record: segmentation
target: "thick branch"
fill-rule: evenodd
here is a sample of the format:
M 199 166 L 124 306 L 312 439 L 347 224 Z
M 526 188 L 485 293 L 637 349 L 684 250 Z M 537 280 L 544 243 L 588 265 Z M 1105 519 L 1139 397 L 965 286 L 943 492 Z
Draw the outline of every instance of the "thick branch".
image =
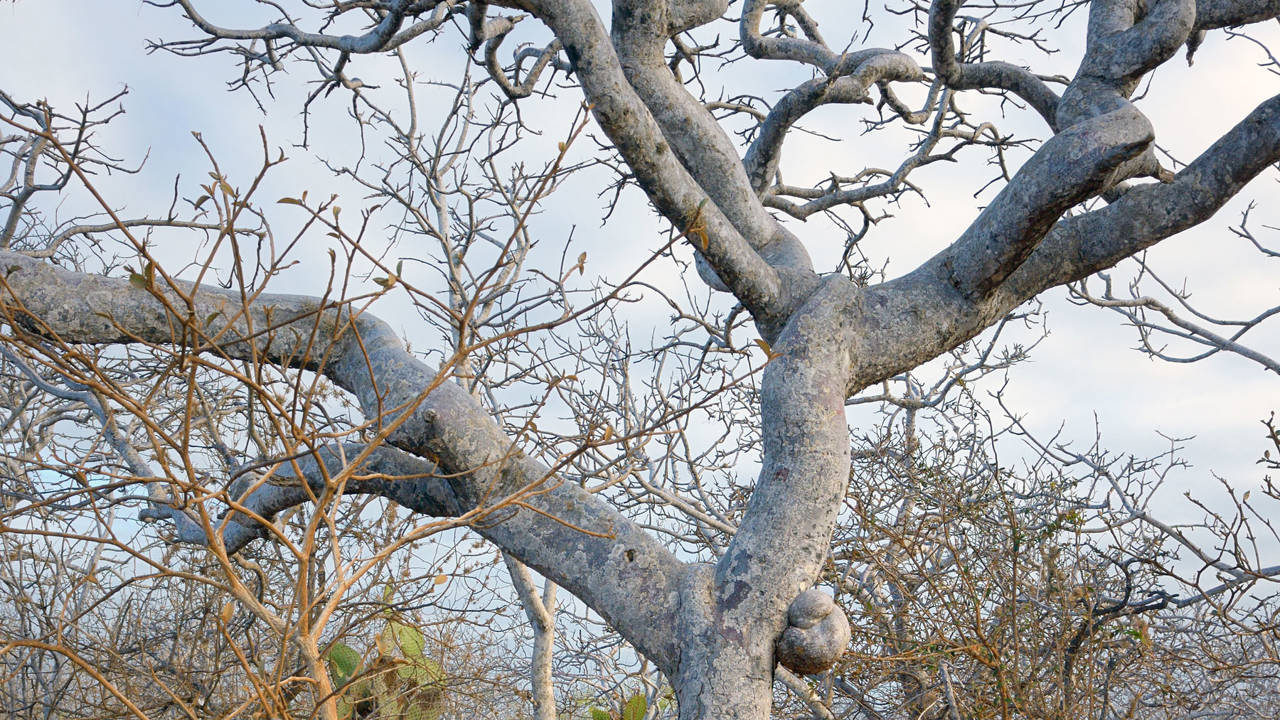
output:
M 365 449 L 360 444 L 348 444 L 340 447 L 326 446 L 291 461 L 283 461 L 267 476 L 257 473 L 246 473 L 235 479 L 228 488 L 228 496 L 234 508 L 216 529 L 221 529 L 220 538 L 228 553 L 236 553 L 254 539 L 270 537 L 270 533 L 260 520 L 269 521 L 281 511 L 311 502 L 325 494 L 327 481 L 339 475 Z M 398 449 L 384 446 L 373 449 L 340 489 L 343 494 L 375 495 L 390 499 L 418 513 L 439 517 L 452 517 L 464 512 L 434 464 Z M 156 505 L 140 514 L 143 520 L 169 520 L 175 523 L 177 541 L 205 546 L 211 542 L 204 527 L 182 511 L 166 506 Z
M 1280 16 L 1280 0 L 1197 0 L 1196 5 L 1196 19 L 1195 26 L 1197 30 L 1206 30 L 1227 27 L 1232 27 L 1264 21 Z
M 683 166 L 751 245 L 775 266 L 811 272 L 812 266 L 797 240 L 786 233 L 765 209 L 753 192 L 735 146 L 704 105 L 685 90 L 667 66 L 662 52 L 668 36 L 660 30 L 669 23 L 664 3 L 654 3 L 641 0 L 615 0 L 612 30 L 612 40 L 627 80 L 653 116 L 667 141 Z M 777 256 L 783 245 L 796 245 L 787 257 Z
M 1087 277 L 1181 231 L 1205 221 L 1252 179 L 1280 158 L 1280 99 L 1279 95 L 1265 102 L 1170 181 L 1136 187 L 1104 208 L 1058 221 L 1023 263 L 984 298 L 972 298 L 959 292 L 953 283 L 950 267 L 959 247 L 949 248 L 906 276 L 868 289 L 861 307 L 863 332 L 853 353 L 858 359 L 852 392 L 916 366 L 982 331 L 1025 301 L 1050 288 Z
M 977 299 L 984 297 L 1003 282 L 1030 254 L 1061 214 L 1106 186 L 1113 170 L 1145 149 L 1152 141 L 1152 131 L 1145 118 L 1135 110 L 1125 108 L 1071 128 L 1049 140 L 1022 168 L 948 251 L 942 262 L 948 267 L 951 284 L 963 294 Z
M 1132 189 L 1114 203 L 1093 212 L 1061 221 L 1002 292 L 1037 293 L 1044 289 L 1086 277 L 1175 234 L 1209 219 L 1253 178 L 1280 159 L 1280 95 L 1261 104 L 1167 184 L 1149 184 Z
M 1133 19 L 1135 3 L 1125 0 L 1113 0 L 1097 4 L 1091 15 L 1088 49 L 1079 69 L 1080 75 L 1126 82 L 1131 82 L 1173 56 L 1186 41 L 1192 30 L 1196 15 L 1195 0 L 1157 0 L 1152 8 L 1135 23 Z
M 812 585 L 829 550 L 831 535 L 847 486 L 850 459 L 847 422 L 844 411 L 845 388 L 853 358 L 850 354 L 852 329 L 848 323 L 859 300 L 858 290 L 840 276 L 829 276 L 797 313 L 775 345 L 778 354 L 765 369 L 761 385 L 763 464 L 739 529 L 714 568 L 691 567 L 681 619 L 682 657 L 677 682 L 682 717 L 695 717 L 732 701 L 768 704 L 769 685 L 761 687 L 751 679 L 772 676 L 775 660 L 774 640 L 787 628 L 789 604 Z
M 486 518 L 481 531 L 491 540 L 584 600 L 662 668 L 670 669 L 676 655 L 676 640 L 670 631 L 681 564 L 654 539 L 603 501 L 575 486 L 558 482 L 551 470 L 520 453 L 483 408 L 461 387 L 411 355 L 390 327 L 378 319 L 300 295 L 261 295 L 246 309 L 233 293 L 181 283 L 162 287 L 163 277 L 144 290 L 125 281 L 62 270 L 14 253 L 0 251 L 0 311 L 8 324 L 68 343 L 146 343 L 184 346 L 230 358 L 262 361 L 315 370 L 356 395 L 366 415 L 388 431 L 387 442 L 418 457 L 432 459 L 448 475 L 450 488 L 460 507 L 489 507 L 515 502 L 520 508 Z
M 629 83 L 606 30 L 593 6 L 585 0 L 546 0 L 533 9 L 562 42 L 594 113 L 595 118 L 633 171 L 638 182 L 661 213 L 690 236 L 719 277 L 756 317 L 766 324 L 784 314 L 794 287 L 783 283 L 777 270 L 764 259 L 678 161 L 652 114 Z
M 1169 59 L 1190 36 L 1196 13 L 1194 0 L 1158 0 L 1149 10 L 1135 0 L 1099 0 L 1091 4 L 1085 54 L 1072 81 L 1063 93 L 1054 127 L 1063 130 L 1083 121 L 1125 108 L 1134 108 L 1130 98 L 1143 74 Z M 1153 147 L 1123 165 L 1113 180 L 1117 183 L 1128 178 L 1146 176 L 1167 179 L 1170 174 L 1159 165 Z

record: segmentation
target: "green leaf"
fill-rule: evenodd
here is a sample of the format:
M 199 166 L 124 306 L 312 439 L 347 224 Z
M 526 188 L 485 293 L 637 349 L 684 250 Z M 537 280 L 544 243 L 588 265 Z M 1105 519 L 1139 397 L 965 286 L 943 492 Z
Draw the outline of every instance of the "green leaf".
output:
M 596 707 L 592 707 L 590 710 L 591 720 L 612 720 L 611 715 L 603 709 Z
M 328 653 L 331 668 L 337 670 L 337 675 L 345 680 L 354 676 L 360 666 L 361 656 L 359 652 L 347 645 L 339 642 L 333 644 Z
M 295 198 L 287 197 L 283 197 L 276 202 L 279 204 L 288 204 L 302 206 L 304 205 L 303 201 L 299 199 Z
M 416 627 L 397 621 L 391 621 L 389 626 L 394 634 L 398 645 L 404 657 L 408 659 L 423 658 L 425 640 L 421 632 Z
M 435 660 L 425 657 L 421 657 L 403 664 L 396 668 L 396 675 L 400 678 L 408 681 L 415 686 L 420 687 L 442 684 L 445 679 L 445 674 L 441 666 Z
M 623 707 L 621 720 L 643 720 L 647 709 L 647 701 L 644 695 L 640 694 L 636 694 L 627 700 Z

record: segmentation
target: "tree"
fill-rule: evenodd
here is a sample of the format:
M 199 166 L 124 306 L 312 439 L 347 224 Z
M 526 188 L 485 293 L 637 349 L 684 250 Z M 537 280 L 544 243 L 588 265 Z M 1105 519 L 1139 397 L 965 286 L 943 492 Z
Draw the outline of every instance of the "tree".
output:
M 1120 717 L 1173 711 L 1139 689 L 1156 656 L 1145 616 L 1170 607 L 1201 609 L 1161 629 L 1165 696 L 1248 702 L 1247 671 L 1217 690 L 1191 668 L 1261 668 L 1276 660 L 1267 635 L 1277 608 L 1256 586 L 1279 573 L 1228 542 L 1251 546 L 1248 497 L 1207 525 L 1208 541 L 1158 519 L 1144 506 L 1153 465 L 1034 441 L 1036 463 L 1014 478 L 996 459 L 967 385 L 1017 362 L 1021 349 L 1000 357 L 1000 335 L 1044 291 L 1071 283 L 1076 299 L 1124 312 L 1152 354 L 1171 357 L 1164 335 L 1280 370 L 1280 363 L 1242 338 L 1278 310 L 1235 322 L 1197 313 L 1183 293 L 1167 304 L 1093 276 L 1208 218 L 1280 158 L 1280 96 L 1265 100 L 1188 165 L 1160 159 L 1153 129 L 1134 97 L 1144 78 L 1214 32 L 1280 17 L 1275 1 L 1103 0 L 1090 4 L 1082 58 L 1072 77 L 1047 76 L 997 58 L 1021 42 L 1040 47 L 1053 23 L 1084 9 L 1076 3 L 986 4 L 962 18 L 960 2 L 905 3 L 892 9 L 913 21 L 892 50 L 838 44 L 801 2 L 614 2 L 610 22 L 588 1 L 302 3 L 294 11 L 263 2 L 263 25 L 231 27 L 193 0 L 148 2 L 189 19 L 196 37 L 154 45 L 179 57 L 231 52 L 244 68 L 232 86 L 260 94 L 298 65 L 319 81 L 303 100 L 308 116 L 342 92 L 362 143 L 354 160 L 332 158 L 330 168 L 372 197 L 356 221 L 335 199 L 281 198 L 303 218 L 291 241 L 281 241 L 253 197 L 285 155 L 263 138 L 261 173 L 245 182 L 222 173 L 210 150 L 211 182 L 163 216 L 122 217 L 99 195 L 104 218 L 60 222 L 32 198 L 94 184 L 94 170 L 122 167 L 92 141 L 110 102 L 69 117 L 8 96 L 3 152 L 12 159 L 0 247 L 3 353 L 12 402 L 7 534 L 115 537 L 101 509 L 143 503 L 142 519 L 164 522 L 178 542 L 206 547 L 218 588 L 285 640 L 272 662 L 305 670 L 314 707 L 333 718 L 341 692 L 324 668 L 331 618 L 354 587 L 373 583 L 393 549 L 452 527 L 468 526 L 509 555 L 580 599 L 666 677 L 683 718 L 766 717 L 778 677 L 815 711 L 831 714 L 836 692 L 865 717 Z M 997 170 L 979 215 L 929 260 L 890 280 L 859 254 L 887 205 L 919 191 L 922 168 L 988 150 Z M 585 281 L 588 256 L 536 233 L 537 215 L 553 192 L 600 168 L 615 172 L 609 210 L 637 186 L 672 232 L 613 280 Z M 897 167 L 784 183 L 782 147 L 826 106 L 875 102 L 874 137 L 914 130 L 913 146 Z M 244 581 L 235 556 L 263 538 L 309 568 L 294 606 L 272 606 Z M 538 142 L 527 108 L 570 90 L 584 99 L 543 168 L 512 157 Z M 332 237 L 326 283 L 310 296 L 267 293 L 314 232 Z M 643 292 L 669 305 L 675 327 L 652 347 L 633 348 L 620 313 Z M 343 532 L 364 522 L 351 495 L 383 498 L 436 521 L 365 537 Z M 423 359 L 369 305 L 403 296 L 442 340 Z M 745 65 L 799 67 L 802 77 L 774 98 L 735 94 L 731 84 Z M 411 68 L 419 45 L 456 46 L 462 70 L 427 82 Z M 814 263 L 806 218 L 825 217 L 848 238 L 833 262 Z M 194 232 L 205 242 L 176 270 L 143 232 Z M 719 296 L 653 280 L 649 267 L 678 267 L 691 250 L 697 276 Z M 887 422 L 851 441 L 848 406 L 884 402 Z M 1040 117 L 1042 143 L 999 133 L 999 111 Z M 35 526 L 31 513 L 71 499 L 77 511 L 58 532 Z M 916 415 L 936 410 L 956 423 L 922 441 Z M 852 640 L 846 610 L 813 585 L 820 580 L 859 603 Z M 174 572 L 152 556 L 113 541 L 133 564 Z M 964 111 L 963 98 L 994 94 L 990 118 Z M 406 268 L 372 240 L 384 229 L 402 246 Z M 822 694 L 799 677 L 830 671 Z M 1238 231 L 1268 257 L 1277 254 L 1247 228 Z M 945 379 L 932 386 L 916 378 L 939 367 Z M 418 93 L 446 110 L 428 118 Z M 313 507 L 291 526 L 278 516 Z M 603 158 L 574 154 L 594 141 Z M 732 469 L 759 466 L 753 483 Z M 1196 624 L 1235 629 L 1219 638 Z M 1068 484 L 1062 468 L 1088 469 Z M 528 608 L 538 600 L 518 578 Z

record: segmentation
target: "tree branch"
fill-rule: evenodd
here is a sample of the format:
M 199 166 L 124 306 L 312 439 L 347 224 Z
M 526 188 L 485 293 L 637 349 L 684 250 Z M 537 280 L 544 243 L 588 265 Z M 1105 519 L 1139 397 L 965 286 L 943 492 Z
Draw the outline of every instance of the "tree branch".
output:
M 928 26 L 929 44 L 934 71 L 948 87 L 957 90 L 996 88 L 1013 92 L 1031 105 L 1053 129 L 1057 129 L 1056 117 L 1059 98 L 1046 84 L 1027 69 L 1003 62 L 962 63 L 958 60 L 953 35 L 953 22 L 964 0 L 935 0 L 930 6 Z
M 1264 21 L 1280 16 L 1280 0 L 1197 0 L 1196 5 L 1195 26 L 1197 30 L 1206 30 L 1227 27 L 1234 27 Z
M 11 326 L 66 343 L 145 343 L 183 346 L 233 359 L 256 359 L 319 372 L 355 395 L 377 431 L 394 447 L 438 463 L 461 509 L 512 505 L 499 516 L 487 518 L 478 531 L 587 603 L 665 671 L 671 669 L 678 641 L 670 631 L 681 564 L 662 545 L 599 498 L 574 485 L 558 482 L 550 469 L 520 453 L 483 408 L 464 389 L 412 356 L 387 324 L 375 318 L 305 296 L 264 294 L 245 307 L 235 293 L 175 282 L 164 286 L 161 277 L 144 289 L 127 281 L 71 272 L 10 252 L 0 252 L 0 314 Z M 437 509 L 436 498 L 424 496 L 413 503 Z
M 812 274 L 812 264 L 798 240 L 783 229 L 758 200 L 734 145 L 704 105 L 685 90 L 666 65 L 663 50 L 668 37 L 661 29 L 670 24 L 665 2 L 652 3 L 641 0 L 616 0 L 611 32 L 612 40 L 627 81 L 648 109 L 682 165 L 752 247 L 773 266 Z
M 391 50 L 443 24 L 453 10 L 457 0 L 442 0 L 430 3 L 421 3 L 410 0 L 397 0 L 391 4 L 391 9 L 367 32 L 361 35 L 330 35 L 306 32 L 287 22 L 274 23 L 252 29 L 224 28 L 208 21 L 197 11 L 190 0 L 173 0 L 169 3 L 151 2 L 161 6 L 178 4 L 190 20 L 202 31 L 214 38 L 236 40 L 289 40 L 301 46 L 334 49 L 344 53 L 365 54 Z M 416 15 L 429 9 L 433 11 L 429 19 L 413 24 L 402 30 L 405 19 L 412 12 Z
M 963 274 L 958 288 L 952 268 L 956 263 L 976 270 L 987 266 L 982 258 L 965 259 L 962 251 L 979 249 L 988 239 L 972 232 L 1001 200 L 996 200 L 964 235 L 969 239 L 943 251 L 906 276 L 867 289 L 858 311 L 866 314 L 862 324 L 870 330 L 861 335 L 853 355 L 860 359 L 852 386 L 859 389 L 901 373 L 974 336 L 1025 301 L 1047 289 L 1084 278 L 1166 238 L 1207 220 L 1248 182 L 1280 158 L 1280 99 L 1279 95 L 1263 103 L 1169 182 L 1137 186 L 1104 208 L 1058 221 L 1019 266 L 984 296 L 974 298 L 958 290 L 983 277 L 983 273 Z
M 688 235 L 718 277 L 763 325 L 777 324 L 785 316 L 797 289 L 808 290 L 813 282 L 783 283 L 776 268 L 770 264 L 725 214 L 676 158 L 657 121 L 630 83 L 594 6 L 584 0 L 545 0 L 533 9 L 562 42 L 598 123 L 612 141 L 659 212 Z M 767 238 L 754 238 L 759 243 Z
M 828 103 L 859 103 L 870 102 L 867 90 L 872 84 L 884 81 L 915 81 L 923 79 L 923 74 L 913 59 L 901 53 L 880 49 L 869 49 L 845 55 L 827 77 L 810 80 L 787 92 L 773 107 L 760 125 L 759 134 L 742 160 L 752 188 L 757 195 L 765 191 L 777 173 L 783 141 L 795 122 L 814 109 Z
M 948 267 L 951 284 L 964 295 L 977 299 L 985 297 L 997 287 L 1025 260 L 1063 212 L 1097 192 L 1108 184 L 1113 172 L 1120 164 L 1146 150 L 1153 137 L 1151 126 L 1137 110 L 1125 108 L 1075 126 L 1053 137 L 1031 158 L 945 254 L 944 265 Z

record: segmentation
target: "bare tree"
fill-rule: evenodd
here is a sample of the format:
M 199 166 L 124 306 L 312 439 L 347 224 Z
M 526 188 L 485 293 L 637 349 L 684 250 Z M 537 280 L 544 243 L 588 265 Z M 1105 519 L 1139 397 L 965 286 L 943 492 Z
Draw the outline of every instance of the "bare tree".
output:
M 555 585 L 567 590 L 641 656 L 612 648 L 598 656 L 639 666 L 618 713 L 667 713 L 673 696 L 681 718 L 764 717 L 795 702 L 821 717 L 1193 717 L 1214 703 L 1243 716 L 1274 701 L 1275 566 L 1260 559 L 1272 525 L 1244 494 L 1194 528 L 1163 521 L 1148 506 L 1163 466 L 1034 438 L 1012 418 L 997 430 L 970 388 L 1025 356 L 1000 338 L 1042 292 L 1068 284 L 1076 300 L 1121 312 L 1152 356 L 1174 361 L 1234 352 L 1276 373 L 1277 361 L 1245 336 L 1277 313 L 1274 307 L 1229 320 L 1196 310 L 1187 294 L 1143 265 L 1125 293 L 1106 271 L 1203 221 L 1280 159 L 1280 96 L 1266 99 L 1187 165 L 1162 156 L 1135 94 L 1149 75 L 1214 32 L 1280 17 L 1274 0 L 983 3 L 905 2 L 888 9 L 912 22 L 890 49 L 863 47 L 846 7 L 813 14 L 799 1 L 614 2 L 609 23 L 585 0 L 261 3 L 265 23 L 241 28 L 220 21 L 216 2 L 152 1 L 189 21 L 196 36 L 154 45 L 178 57 L 230 53 L 242 66 L 232 85 L 261 100 L 292 72 L 308 73 L 304 140 L 334 92 L 354 124 L 351 147 L 322 151 L 332 170 L 370 198 L 358 212 L 299 193 L 278 201 L 303 219 L 286 240 L 254 198 L 285 155 L 263 138 L 257 176 L 229 178 L 208 148 L 212 180 L 156 217 L 121 217 L 95 187 L 94 171 L 125 167 L 98 148 L 92 133 L 111 116 L 110 102 L 68 116 L 0 94 L 4 110 L 0 302 L 5 377 L 6 536 L 103 539 L 129 566 L 203 583 L 231 600 L 217 612 L 221 633 L 243 612 L 276 643 L 261 660 L 235 656 L 253 696 L 217 696 L 220 712 L 343 715 L 351 702 L 327 665 L 350 601 L 373 595 L 394 551 L 464 525 L 502 550 L 535 632 L 534 707 L 547 718 Z M 924 190 L 923 167 L 977 155 L 995 167 L 980 214 L 929 260 L 891 280 L 861 250 L 891 203 Z M 570 179 L 609 173 L 605 217 L 637 186 L 671 231 L 609 277 L 587 279 L 587 258 L 600 239 L 540 235 L 539 214 Z M 870 137 L 910 137 L 896 167 L 831 168 L 827 176 L 784 182 L 783 148 L 822 107 L 874 103 Z M 119 537 L 122 507 L 168 527 L 166 540 L 204 548 L 193 571 Z M 310 297 L 266 292 L 303 255 L 313 234 L 331 238 L 325 279 Z M 145 716 L 144 707 L 72 647 L 18 636 L 4 650 L 38 650 L 91 669 L 115 711 Z M 1045 74 L 998 59 L 1019 45 L 1049 49 L 1051 42 L 1084 43 L 1072 77 Z M 261 545 L 278 549 L 295 590 L 281 603 L 265 600 L 242 556 Z M 370 306 L 406 300 L 438 344 L 417 353 Z M 646 296 L 673 319 L 650 343 L 633 339 L 626 306 Z M 94 196 L 101 214 L 63 221 L 38 201 L 79 188 Z M 162 264 L 148 232 L 198 236 L 186 267 Z M 778 65 L 791 83 L 775 97 L 735 91 L 734 83 Z M 415 48 L 460 46 L 457 69 L 413 68 Z M 993 450 L 999 436 L 1024 437 L 1032 459 L 1015 472 Z M 850 437 L 849 406 L 882 405 L 886 422 Z M 1039 138 L 1002 134 L 1003 113 L 1038 116 Z M 1045 39 L 1076 11 L 1089 14 L 1085 38 Z M 1235 232 L 1268 259 L 1277 254 L 1246 217 Z M 818 265 L 819 236 L 846 237 L 834 261 Z M 964 109 L 965 97 L 998 97 L 987 118 Z M 395 505 L 432 519 L 377 523 Z M 56 547 L 38 552 L 57 579 L 67 572 Z M 37 521 L 50 508 L 74 510 L 55 531 Z M 531 108 L 562 110 L 571 107 L 548 126 L 527 118 Z M 191 715 L 191 693 L 166 690 L 172 704 Z M 527 567 L 550 582 L 539 599 Z M 229 664 L 212 650 L 199 663 Z

